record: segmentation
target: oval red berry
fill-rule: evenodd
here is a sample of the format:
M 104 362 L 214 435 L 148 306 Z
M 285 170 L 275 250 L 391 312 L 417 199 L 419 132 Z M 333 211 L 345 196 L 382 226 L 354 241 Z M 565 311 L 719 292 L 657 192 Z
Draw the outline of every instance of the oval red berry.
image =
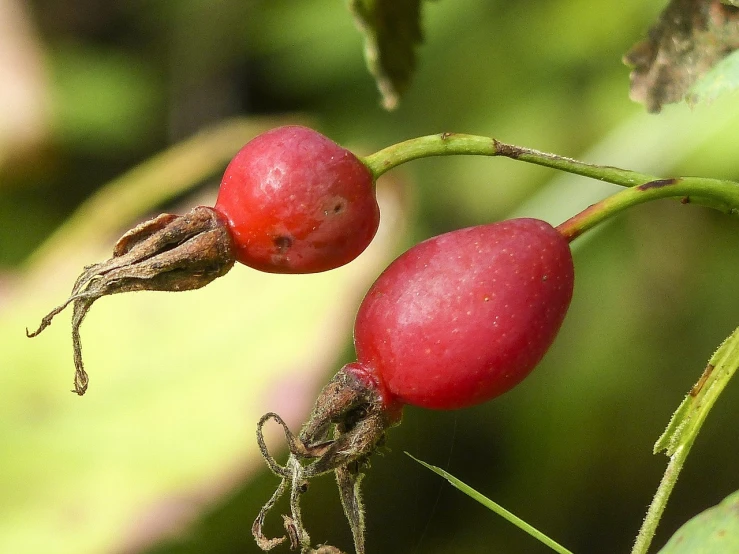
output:
M 573 264 L 568 242 L 549 224 L 535 219 L 515 219 L 508 221 L 453 231 L 416 245 L 392 263 L 370 289 L 359 310 L 355 327 L 355 343 L 359 364 L 374 376 L 387 403 L 402 403 L 437 409 L 451 409 L 475 405 L 500 395 L 519 383 L 542 358 L 557 334 L 572 297 L 574 277 Z
M 253 268 L 273 273 L 306 273 L 324 271 L 346 264 L 360 254 L 373 239 L 379 223 L 379 208 L 376 201 L 372 175 L 368 168 L 353 154 L 315 131 L 301 126 L 287 126 L 271 130 L 253 139 L 239 151 L 227 168 L 221 184 L 215 209 L 226 218 L 235 243 L 237 260 Z

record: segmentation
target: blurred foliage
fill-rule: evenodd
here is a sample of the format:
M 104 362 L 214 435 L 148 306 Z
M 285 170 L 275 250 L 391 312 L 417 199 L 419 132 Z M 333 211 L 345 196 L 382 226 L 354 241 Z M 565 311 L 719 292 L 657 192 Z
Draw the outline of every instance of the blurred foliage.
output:
M 739 86 L 739 50 L 733 52 L 719 62 L 702 78 L 695 83 L 691 88 L 687 100 L 693 104 L 705 101 L 713 101 L 721 95 L 736 90 Z
M 689 521 L 682 527 L 660 552 L 659 554 L 731 554 L 739 551 L 739 491 L 730 495 L 718 505 L 705 511 Z
M 313 389 L 349 355 L 350 324 L 363 287 L 380 271 L 380 262 L 355 270 L 363 276 L 261 276 L 242 268 L 201 291 L 179 295 L 124 295 L 99 303 L 82 330 L 94 388 L 81 400 L 66 392 L 73 372 L 67 331 L 62 320 L 32 342 L 23 337 L 23 329 L 64 297 L 81 265 L 103 259 L 116 238 L 108 232 L 63 245 L 69 254 L 52 266 L 27 263 L 35 249 L 102 185 L 150 157 L 224 119 L 303 112 L 336 141 L 364 154 L 413 136 L 451 130 L 495 136 L 507 142 L 665 176 L 688 174 L 739 180 L 739 104 L 734 93 L 693 109 L 670 105 L 657 117 L 628 100 L 628 71 L 620 56 L 644 35 L 663 7 L 662 1 L 553 1 L 441 0 L 424 4 L 424 35 L 415 78 L 395 113 L 384 112 L 364 63 L 361 36 L 343 3 L 320 0 L 236 0 L 118 3 L 99 0 L 11 0 L 0 8 L 23 16 L 29 31 L 15 46 L 28 56 L 0 86 L 24 82 L 40 88 L 46 105 L 2 104 L 0 120 L 11 123 L 22 110 L 37 110 L 45 133 L 0 143 L 0 395 L 0 542 L 9 553 L 141 552 L 161 554 L 255 552 L 250 525 L 276 481 L 261 466 L 253 439 L 257 411 L 294 409 L 294 426 L 312 401 Z M 455 475 L 576 552 L 627 552 L 667 461 L 651 454 L 652 446 L 717 345 L 736 327 L 739 222 L 702 209 L 666 201 L 636 208 L 574 245 L 577 276 L 575 299 L 560 336 L 540 367 L 518 389 L 487 405 L 451 413 L 407 409 L 404 423 L 389 434 L 390 453 L 374 457 L 365 485 L 369 552 L 548 552 L 401 454 L 404 450 Z M 615 188 L 510 160 L 459 158 L 417 161 L 380 181 L 402 178 L 414 218 L 403 245 L 446 230 L 520 214 L 559 222 Z M 685 521 L 737 489 L 739 387 L 734 382 L 718 402 L 694 448 L 657 534 L 659 546 Z M 311 537 L 349 549 L 352 541 L 332 481 L 314 482 L 304 502 Z M 144 209 L 183 211 L 193 204 L 212 201 L 217 178 L 202 176 L 191 190 L 161 199 Z M 121 217 L 121 232 L 149 214 Z
M 379 90 L 382 96 L 382 104 L 386 109 L 391 110 L 396 108 L 401 96 L 410 84 L 416 64 L 416 48 L 422 39 L 421 20 L 421 8 L 422 0 L 352 0 L 347 3 L 356 20 L 358 27 L 365 36 L 365 55 L 369 70 L 375 78 Z

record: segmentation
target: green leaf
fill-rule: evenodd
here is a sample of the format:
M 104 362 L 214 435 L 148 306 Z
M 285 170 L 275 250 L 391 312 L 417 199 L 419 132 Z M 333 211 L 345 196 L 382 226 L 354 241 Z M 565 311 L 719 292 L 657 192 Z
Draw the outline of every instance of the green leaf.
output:
M 464 483 L 441 468 L 431 465 L 418 459 L 406 452 L 407 455 L 420 464 L 447 480 L 451 485 L 516 526 L 522 530 L 560 554 L 572 554 L 570 551 L 542 533 L 538 530 L 498 504 Z
M 702 375 L 673 415 L 665 431 L 657 441 L 654 447 L 655 453 L 665 450 L 668 456 L 672 456 L 679 447 L 691 445 L 713 405 L 739 366 L 739 328 L 737 328 L 721 345 L 710 359 Z
M 369 70 L 375 78 L 383 100 L 383 106 L 390 111 L 397 107 L 400 97 L 408 87 L 416 64 L 416 47 L 422 42 L 422 34 L 420 22 L 420 10 L 421 0 L 349 0 L 348 5 L 354 16 L 359 28 L 365 36 L 365 54 Z
M 699 102 L 704 102 L 713 101 L 721 95 L 730 92 L 739 88 L 739 50 L 736 50 L 720 61 L 690 88 L 687 99 L 690 104 L 695 104 Z
M 736 491 L 725 499 L 718 505 L 707 510 L 696 516 L 683 525 L 671 538 L 659 554 L 734 554 L 739 552 L 739 491 Z

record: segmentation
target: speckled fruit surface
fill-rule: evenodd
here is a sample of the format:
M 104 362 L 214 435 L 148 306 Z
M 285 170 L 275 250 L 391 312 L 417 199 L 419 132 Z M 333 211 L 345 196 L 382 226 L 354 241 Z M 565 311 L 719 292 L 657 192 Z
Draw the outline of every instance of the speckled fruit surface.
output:
M 372 240 L 379 224 L 379 209 L 375 197 L 373 178 L 368 168 L 353 154 L 314 130 L 299 126 L 285 126 L 264 133 L 246 144 L 233 159 L 225 171 L 215 208 L 227 221 L 236 246 L 236 259 L 246 265 L 264 271 L 278 273 L 307 273 L 324 271 L 346 264 L 360 254 Z
M 573 293 L 574 273 L 572 257 L 567 241 L 548 223 L 534 219 L 515 219 L 458 230 L 430 239 L 415 246 L 395 260 L 376 281 L 362 303 L 356 320 L 355 339 L 359 367 L 375 377 L 385 401 L 439 409 L 451 409 L 475 405 L 500 395 L 519 383 L 541 359 L 553 341 L 563 321 Z

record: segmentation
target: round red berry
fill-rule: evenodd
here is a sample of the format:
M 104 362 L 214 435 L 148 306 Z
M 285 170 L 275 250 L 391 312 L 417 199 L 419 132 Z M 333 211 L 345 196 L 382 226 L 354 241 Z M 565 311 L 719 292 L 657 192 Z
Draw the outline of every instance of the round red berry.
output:
M 373 177 L 369 170 L 355 155 L 313 130 L 299 126 L 284 126 L 264 133 L 246 144 L 232 160 L 223 176 L 215 208 L 226 219 L 236 247 L 236 259 L 246 265 L 262 271 L 278 273 L 306 273 L 324 271 L 344 265 L 360 254 L 372 240 L 379 224 L 379 209 L 375 196 Z

